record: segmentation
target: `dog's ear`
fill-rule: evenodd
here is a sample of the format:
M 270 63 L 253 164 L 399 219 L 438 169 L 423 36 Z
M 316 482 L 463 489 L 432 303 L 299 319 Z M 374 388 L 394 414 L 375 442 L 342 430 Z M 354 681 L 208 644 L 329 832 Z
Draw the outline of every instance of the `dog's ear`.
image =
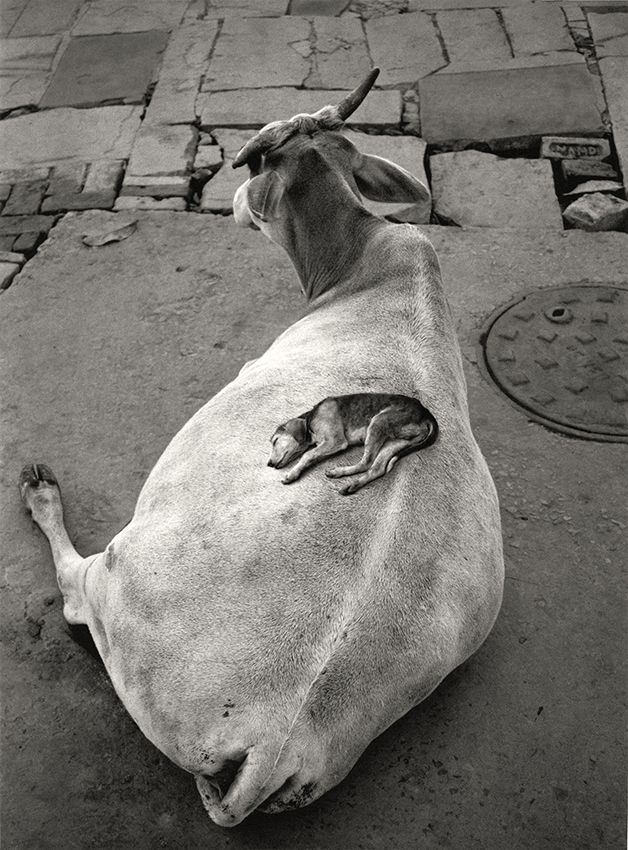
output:
M 247 191 L 247 197 L 249 208 L 254 215 L 264 221 L 271 221 L 277 217 L 279 204 L 284 192 L 284 182 L 275 171 L 269 171 L 263 174 L 253 177 L 248 184 Z
M 429 199 L 429 192 L 425 185 L 406 170 L 386 159 L 378 156 L 362 153 L 353 172 L 356 183 L 361 194 L 369 200 L 383 202 L 416 203 Z
M 297 443 L 302 444 L 307 441 L 307 430 L 308 432 L 306 421 L 304 418 L 300 417 L 289 420 L 285 425 L 285 430 L 295 439 Z

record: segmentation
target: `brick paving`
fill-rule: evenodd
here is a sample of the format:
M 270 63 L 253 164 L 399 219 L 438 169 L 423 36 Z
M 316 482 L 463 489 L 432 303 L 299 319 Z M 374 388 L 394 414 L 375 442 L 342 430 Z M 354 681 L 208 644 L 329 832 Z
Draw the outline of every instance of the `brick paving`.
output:
M 498 226 L 572 226 L 560 215 L 577 195 L 595 194 L 584 181 L 597 180 L 606 196 L 624 200 L 628 154 L 628 6 L 619 4 L 464 0 L 95 0 L 4 0 L 0 14 L 0 221 L 0 250 L 33 253 L 59 215 L 75 209 L 160 209 L 231 213 L 233 192 L 244 176 L 230 168 L 232 157 L 251 131 L 270 120 L 316 109 L 341 97 L 375 64 L 382 69 L 375 89 L 351 119 L 348 132 L 367 150 L 392 158 L 428 183 L 446 160 L 437 158 L 470 147 L 498 158 L 452 157 L 447 179 L 438 171 L 433 210 L 379 209 L 380 213 L 424 223 L 448 220 Z M 607 145 L 604 156 L 544 158 L 543 136 L 583 136 Z M 442 211 L 442 180 L 454 182 L 464 214 L 460 221 Z

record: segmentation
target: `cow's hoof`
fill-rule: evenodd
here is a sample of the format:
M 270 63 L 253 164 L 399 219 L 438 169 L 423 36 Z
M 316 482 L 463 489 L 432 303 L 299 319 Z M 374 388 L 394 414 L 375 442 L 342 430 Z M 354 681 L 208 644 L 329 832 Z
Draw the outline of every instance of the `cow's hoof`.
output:
M 22 470 L 19 477 L 19 488 L 21 498 L 27 510 L 32 514 L 35 501 L 38 497 L 43 496 L 45 492 L 49 498 L 52 493 L 59 494 L 58 482 L 54 474 L 47 465 L 39 463 L 33 463 L 25 466 Z

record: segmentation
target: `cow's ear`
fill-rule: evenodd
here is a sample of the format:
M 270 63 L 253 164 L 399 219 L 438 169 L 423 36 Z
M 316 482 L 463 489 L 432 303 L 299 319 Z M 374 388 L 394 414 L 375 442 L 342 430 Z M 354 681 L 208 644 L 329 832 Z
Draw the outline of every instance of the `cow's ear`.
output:
M 354 169 L 354 177 L 359 190 L 363 196 L 370 200 L 382 202 L 415 203 L 429 199 L 430 195 L 424 184 L 407 171 L 389 160 L 378 156 L 367 154 L 362 154 L 357 165 Z
M 271 221 L 278 217 L 278 207 L 284 192 L 284 182 L 275 171 L 269 171 L 251 179 L 247 188 L 247 198 L 250 211 L 257 217 L 263 221 Z

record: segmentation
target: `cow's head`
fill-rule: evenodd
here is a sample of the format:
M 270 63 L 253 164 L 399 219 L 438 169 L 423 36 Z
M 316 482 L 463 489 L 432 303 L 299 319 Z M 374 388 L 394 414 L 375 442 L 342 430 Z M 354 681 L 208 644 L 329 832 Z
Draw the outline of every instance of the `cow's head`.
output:
M 320 223 L 332 221 L 342 207 L 358 207 L 368 214 L 360 204 L 360 196 L 376 201 L 414 203 L 429 197 L 426 187 L 407 171 L 387 159 L 362 153 L 339 131 L 348 117 L 356 110 L 372 86 L 379 72 L 375 68 L 358 88 L 334 106 L 326 106 L 313 114 L 299 114 L 286 121 L 276 121 L 265 126 L 241 149 L 233 163 L 234 168 L 248 165 L 250 178 L 236 191 L 234 202 L 234 218 L 239 225 L 258 227 L 270 238 L 291 253 L 295 243 L 303 233 L 305 218 L 311 223 L 314 215 Z

